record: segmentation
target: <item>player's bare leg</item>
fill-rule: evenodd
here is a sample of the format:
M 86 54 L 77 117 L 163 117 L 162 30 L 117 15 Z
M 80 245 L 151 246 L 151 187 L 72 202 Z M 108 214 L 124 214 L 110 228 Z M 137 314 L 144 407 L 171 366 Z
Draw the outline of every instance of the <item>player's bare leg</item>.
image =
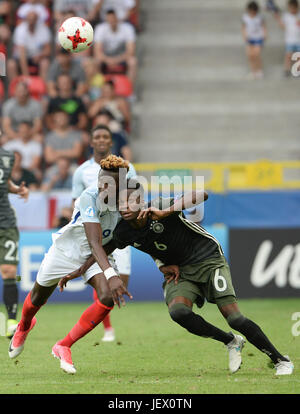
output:
M 11 340 L 9 347 L 9 358 L 16 358 L 22 352 L 24 348 L 24 344 L 28 334 L 33 328 L 36 322 L 35 314 L 38 312 L 42 305 L 44 305 L 53 292 L 57 285 L 58 284 L 48 287 L 44 287 L 35 282 L 33 289 L 28 294 L 24 302 L 22 312 L 22 316 L 15 333 Z
M 240 311 L 237 302 L 223 306 L 218 306 L 220 311 L 226 320 L 230 327 L 245 335 L 246 339 L 258 349 L 268 355 L 274 364 L 276 369 L 276 375 L 288 375 L 293 373 L 293 365 L 288 356 L 281 355 L 273 345 L 257 324 L 243 316 Z
M 114 306 L 110 291 L 107 284 L 107 281 L 103 273 L 93 276 L 88 282 L 94 289 L 96 291 L 98 299 L 90 306 L 85 310 L 78 321 L 67 335 L 66 337 L 59 341 L 53 346 L 52 351 L 53 356 L 60 359 L 60 366 L 63 371 L 69 374 L 75 374 L 76 370 L 72 361 L 71 346 L 81 338 L 96 327 L 101 322 Z
M 0 274 L 2 275 L 3 283 L 3 302 L 6 308 L 8 317 L 7 324 L 7 328 L 6 337 L 11 338 L 16 330 L 18 322 L 17 321 L 18 294 L 17 282 L 16 278 L 17 270 L 17 266 L 12 264 L 4 264 L 0 266 Z
M 115 339 L 115 333 L 114 329 L 111 324 L 110 316 L 109 312 L 106 317 L 103 320 L 104 331 L 104 335 L 102 339 L 103 342 L 113 342 Z M 126 288 L 128 287 L 129 277 L 129 275 L 125 274 L 120 274 L 120 277 L 124 284 Z M 94 300 L 98 299 L 97 298 L 97 295 L 95 291 L 94 292 Z

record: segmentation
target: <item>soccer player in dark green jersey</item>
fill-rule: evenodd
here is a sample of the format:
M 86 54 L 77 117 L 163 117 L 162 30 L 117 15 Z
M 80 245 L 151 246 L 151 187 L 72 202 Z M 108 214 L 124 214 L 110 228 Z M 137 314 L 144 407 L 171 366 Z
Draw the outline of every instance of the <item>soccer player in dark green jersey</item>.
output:
M 17 321 L 18 291 L 16 281 L 18 258 L 18 248 L 19 234 L 16 222 L 15 210 L 11 207 L 8 197 L 8 193 L 18 194 L 21 198 L 28 199 L 29 189 L 22 182 L 19 187 L 13 183 L 10 178 L 14 162 L 14 154 L 5 150 L 0 147 L 0 271 L 3 282 L 3 301 L 6 307 L 8 316 L 6 334 L 11 339 L 17 326 Z
M 119 206 L 120 213 L 123 218 L 114 230 L 113 247 L 122 248 L 130 245 L 152 256 L 161 271 L 165 274 L 164 291 L 165 298 L 171 318 L 191 333 L 202 337 L 211 338 L 221 342 L 227 346 L 229 353 L 229 368 L 232 373 L 237 371 L 241 364 L 241 352 L 245 341 L 242 336 L 229 332 L 224 332 L 206 321 L 192 310 L 194 304 L 201 308 L 206 300 L 211 303 L 215 303 L 231 328 L 243 334 L 250 343 L 269 356 L 275 365 L 277 375 L 291 374 L 293 370 L 293 365 L 289 358 L 280 354 L 275 348 L 257 324 L 245 317 L 240 311 L 231 279 L 230 270 L 219 242 L 202 227 L 186 219 L 182 211 L 208 197 L 206 193 L 193 192 L 185 195 L 180 200 L 157 198 L 146 208 L 141 208 L 142 202 L 141 195 L 132 198 L 133 192 L 141 187 L 137 181 L 134 189 L 124 190 L 125 196 L 120 195 Z M 74 272 L 61 280 L 60 287 L 65 286 L 66 282 L 76 276 Z M 84 270 L 80 269 L 78 273 Z

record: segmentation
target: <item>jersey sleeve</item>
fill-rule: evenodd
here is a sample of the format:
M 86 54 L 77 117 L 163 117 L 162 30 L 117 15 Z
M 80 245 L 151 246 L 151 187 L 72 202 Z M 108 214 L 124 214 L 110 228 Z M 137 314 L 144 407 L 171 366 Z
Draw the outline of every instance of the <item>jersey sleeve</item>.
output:
M 89 222 L 94 223 L 99 223 L 98 213 L 98 209 L 96 205 L 96 201 L 94 197 L 90 194 L 86 192 L 84 192 L 80 197 L 79 201 L 79 205 L 80 215 L 83 223 Z
M 84 182 L 83 184 L 82 177 L 82 172 L 81 168 L 77 168 L 73 176 L 72 183 L 72 199 L 76 199 L 77 198 L 82 194 L 85 189 Z

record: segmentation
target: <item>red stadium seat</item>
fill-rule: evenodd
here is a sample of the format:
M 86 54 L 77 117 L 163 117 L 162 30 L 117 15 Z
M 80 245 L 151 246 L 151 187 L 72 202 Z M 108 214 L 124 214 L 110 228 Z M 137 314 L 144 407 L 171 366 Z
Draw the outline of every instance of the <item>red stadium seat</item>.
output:
M 105 79 L 107 80 L 111 80 L 114 82 L 116 95 L 123 97 L 128 97 L 132 95 L 133 93 L 133 89 L 132 84 L 129 78 L 125 75 L 105 75 Z
M 4 86 L 2 80 L 0 80 L 0 100 L 1 102 L 4 98 L 5 93 L 4 88 Z
M 14 97 L 15 89 L 18 83 L 22 81 L 27 83 L 29 87 L 29 91 L 30 95 L 33 99 L 40 100 L 43 96 L 47 94 L 47 88 L 45 82 L 40 77 L 36 76 L 18 76 L 17 78 L 13 79 L 9 85 L 9 95 Z

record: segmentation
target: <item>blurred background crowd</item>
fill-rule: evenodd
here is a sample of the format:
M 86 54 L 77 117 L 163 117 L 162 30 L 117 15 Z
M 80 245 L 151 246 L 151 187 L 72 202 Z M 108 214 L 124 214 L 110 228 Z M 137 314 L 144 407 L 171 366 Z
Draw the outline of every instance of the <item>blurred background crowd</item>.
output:
M 17 1 L 0 1 L 0 53 L 6 56 L 6 76 L 0 77 L 1 125 L 1 146 L 17 153 L 13 177 L 16 184 L 25 181 L 31 190 L 71 189 L 73 170 L 93 154 L 89 144 L 91 128 L 100 123 L 108 125 L 113 132 L 113 153 L 132 161 L 152 162 L 179 161 L 215 161 L 254 160 L 265 156 L 286 159 L 294 156 L 295 152 L 298 111 L 290 98 L 297 92 L 294 86 L 277 77 L 278 67 L 282 65 L 282 78 L 291 77 L 294 53 L 300 52 L 300 14 L 298 0 L 219 1 L 218 12 L 208 2 L 192 2 L 188 4 L 179 1 L 135 0 L 23 0 Z M 66 18 L 78 15 L 90 21 L 94 28 L 94 42 L 91 48 L 79 54 L 69 53 L 59 46 L 57 38 L 59 27 Z M 139 136 L 132 147 L 133 106 L 139 106 L 141 115 Z M 148 20 L 141 31 L 141 10 L 145 11 Z M 285 138 L 285 146 L 278 152 L 276 143 Z M 139 101 L 141 85 L 144 92 L 141 106 Z M 246 80 L 261 80 L 265 81 L 250 84 Z M 137 38 L 143 47 L 137 51 Z M 278 46 L 278 39 L 282 39 L 282 50 Z
M 31 190 L 71 189 L 73 170 L 92 155 L 89 144 L 91 128 L 99 123 L 108 125 L 113 132 L 113 145 L 112 152 L 129 160 L 133 159 L 129 143 L 131 127 L 131 105 L 136 99 L 135 92 L 135 81 L 137 73 L 136 38 L 139 31 L 139 0 L 25 0 L 23 1 L 0 1 L 0 50 L 6 61 L 6 76 L 0 79 L 1 121 L 2 129 L 1 144 L 5 149 L 16 152 L 16 161 L 12 177 L 17 184 L 24 180 Z M 73 16 L 79 16 L 88 20 L 94 26 L 94 42 L 91 48 L 79 54 L 72 54 L 61 48 L 57 39 L 58 30 L 64 20 Z

